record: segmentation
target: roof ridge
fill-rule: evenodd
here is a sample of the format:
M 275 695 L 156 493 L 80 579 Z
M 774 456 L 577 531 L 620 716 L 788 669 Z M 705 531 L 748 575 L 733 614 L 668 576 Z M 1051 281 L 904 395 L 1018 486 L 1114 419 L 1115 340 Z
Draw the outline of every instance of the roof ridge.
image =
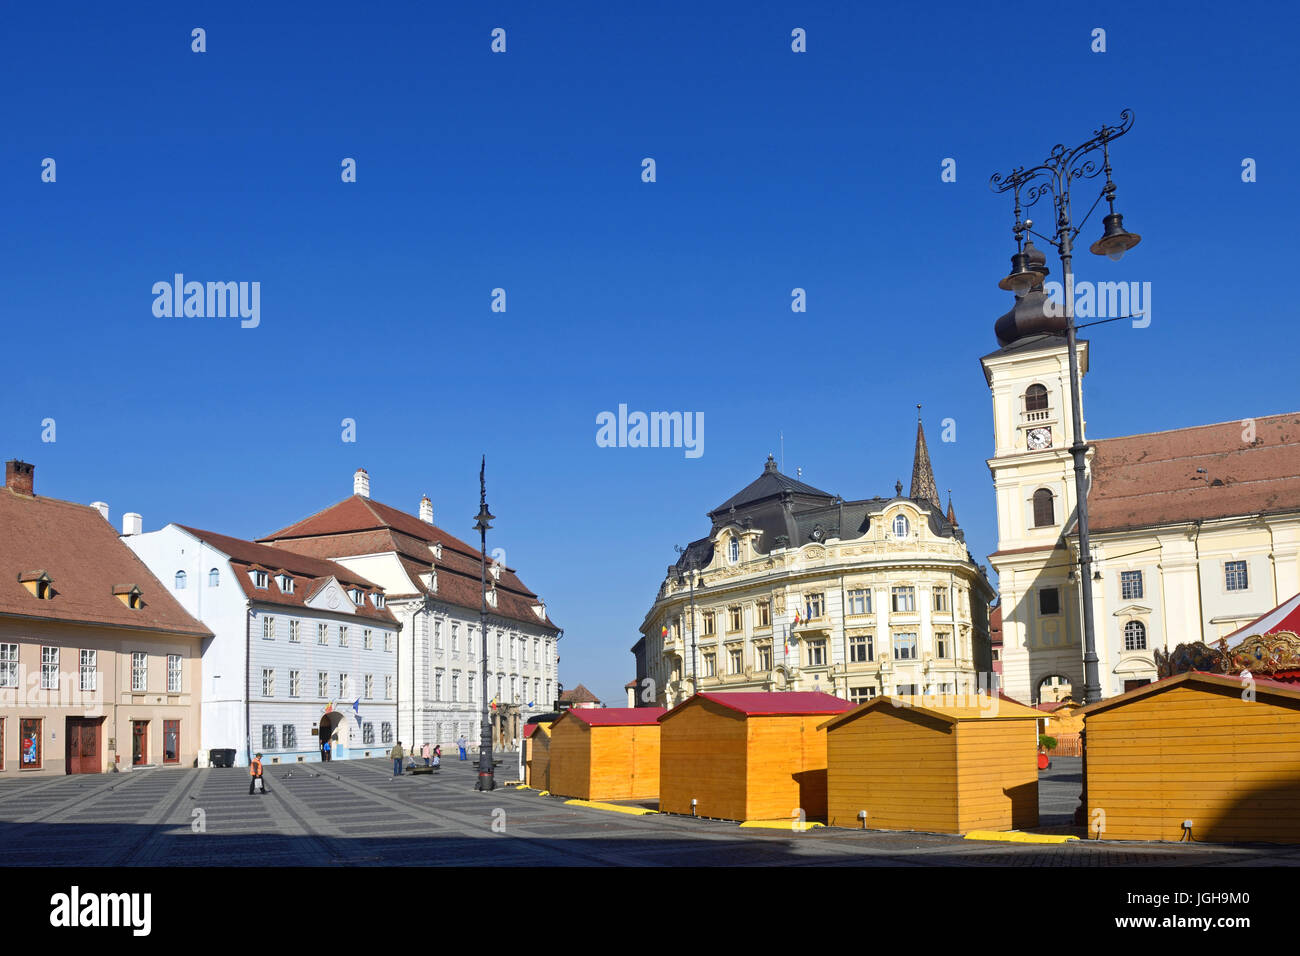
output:
M 1293 417 L 1300 423 L 1300 410 L 1293 412 L 1288 412 L 1262 416 L 1249 416 L 1220 422 L 1195 425 L 1103 438 L 1090 439 L 1089 443 L 1096 444 L 1182 432 L 1187 432 L 1233 425 L 1239 425 L 1241 421 L 1248 420 L 1253 421 L 1257 425 L 1261 422 Z

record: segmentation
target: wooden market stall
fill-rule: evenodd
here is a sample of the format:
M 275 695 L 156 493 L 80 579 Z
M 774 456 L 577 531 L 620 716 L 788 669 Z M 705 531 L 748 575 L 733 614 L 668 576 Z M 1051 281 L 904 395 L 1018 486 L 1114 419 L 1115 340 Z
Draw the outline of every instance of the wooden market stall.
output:
M 526 724 L 524 729 L 525 751 L 525 785 L 541 790 L 549 790 L 550 729 L 552 721 Z
M 549 762 L 549 790 L 557 795 L 597 801 L 654 799 L 659 795 L 660 734 L 658 720 L 665 709 L 647 708 L 574 708 L 563 713 L 550 727 Z
M 864 828 L 963 833 L 978 829 L 1009 830 L 1038 825 L 1038 770 L 1037 755 L 1039 711 L 1005 699 L 975 698 L 954 703 L 923 697 L 878 697 L 826 722 L 828 768 L 828 823 L 833 826 L 850 827 Z
M 830 715 L 841 713 L 853 705 L 829 694 L 814 692 L 709 692 L 696 694 L 661 717 L 660 811 L 691 815 L 693 799 L 695 816 L 744 821 L 790 820 L 799 808 L 807 820 L 823 819 L 826 811 L 826 733 L 817 727 Z
M 1300 843 L 1300 686 L 1263 679 L 1188 671 L 1085 707 L 1085 798 L 1088 836 L 1101 839 L 1218 842 Z

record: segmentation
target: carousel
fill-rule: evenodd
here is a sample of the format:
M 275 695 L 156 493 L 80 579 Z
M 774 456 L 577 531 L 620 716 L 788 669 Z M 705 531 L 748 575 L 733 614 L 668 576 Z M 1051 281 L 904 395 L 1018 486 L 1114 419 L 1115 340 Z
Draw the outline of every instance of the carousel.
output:
M 1171 652 L 1154 651 L 1159 678 L 1165 678 L 1191 670 L 1232 675 L 1246 672 L 1280 682 L 1300 684 L 1300 593 L 1276 608 L 1210 645 L 1200 642 L 1180 644 Z

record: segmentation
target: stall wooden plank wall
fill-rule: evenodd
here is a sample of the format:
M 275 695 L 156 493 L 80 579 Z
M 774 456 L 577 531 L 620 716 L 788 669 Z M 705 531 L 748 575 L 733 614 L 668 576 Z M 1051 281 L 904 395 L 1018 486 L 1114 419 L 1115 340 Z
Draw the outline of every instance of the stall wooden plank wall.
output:
M 860 811 L 867 810 L 866 828 L 961 833 L 976 829 L 1018 829 L 1038 824 L 1037 712 L 1004 701 L 997 708 L 1002 717 L 982 716 L 979 708 L 929 709 L 916 706 L 896 707 L 885 697 L 828 722 L 828 823 L 833 826 L 862 827 Z
M 550 722 L 540 725 L 528 738 L 528 746 L 525 784 L 540 790 L 550 790 L 550 776 L 549 772 L 550 754 L 550 737 L 549 732 Z
M 660 729 L 657 723 L 617 725 L 588 724 L 587 720 L 598 721 L 609 717 L 609 713 L 570 711 L 553 723 L 549 750 L 550 790 L 554 794 L 588 800 L 622 800 L 655 799 L 659 797 Z
M 1085 708 L 1086 784 L 1089 835 L 1096 837 L 1096 821 L 1103 822 L 1102 839 L 1179 841 L 1185 838 L 1182 821 L 1192 820 L 1191 839 L 1200 842 L 1300 842 L 1300 688 L 1258 680 L 1253 683 L 1254 700 L 1243 699 L 1244 684 L 1238 677 L 1190 672 Z
M 829 695 L 791 692 L 763 693 L 738 692 L 695 696 L 661 718 L 660 810 L 690 815 L 692 798 L 697 801 L 695 812 L 698 816 L 732 820 L 791 820 L 800 808 L 807 820 L 823 820 L 826 812 L 826 733 L 818 727 L 829 715 L 852 706 Z M 748 713 L 736 707 L 778 708 L 787 703 L 793 710 L 804 706 L 821 711 L 813 714 Z

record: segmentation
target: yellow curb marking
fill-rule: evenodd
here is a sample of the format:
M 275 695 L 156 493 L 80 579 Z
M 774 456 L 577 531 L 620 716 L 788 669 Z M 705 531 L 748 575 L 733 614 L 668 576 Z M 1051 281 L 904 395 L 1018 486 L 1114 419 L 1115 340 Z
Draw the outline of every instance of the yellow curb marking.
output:
M 1069 836 L 1034 834 L 1015 831 L 1000 831 L 976 830 L 965 834 L 964 839 L 971 840 L 1042 844 L 1060 844 L 1079 840 L 1074 836 Z
M 635 815 L 646 815 L 658 813 L 656 811 L 640 807 L 634 807 L 576 799 L 565 800 L 566 805 L 582 806 L 590 808 Z
M 746 821 L 739 824 L 743 828 L 759 828 L 796 831 L 803 832 L 816 828 L 821 828 L 826 825 L 818 822 L 807 822 L 799 823 L 792 820 L 786 821 L 774 820 L 772 821 Z

